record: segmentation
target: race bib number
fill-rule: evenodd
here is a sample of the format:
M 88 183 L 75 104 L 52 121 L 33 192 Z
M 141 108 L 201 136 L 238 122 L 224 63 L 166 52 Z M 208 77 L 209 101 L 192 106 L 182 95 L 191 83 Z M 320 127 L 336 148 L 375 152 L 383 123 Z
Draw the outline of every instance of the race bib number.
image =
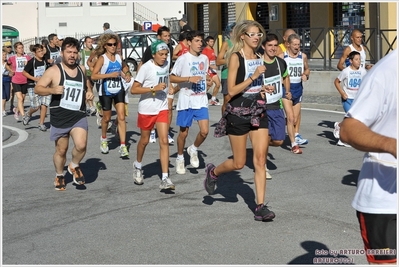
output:
M 16 60 L 16 72 L 23 72 L 26 62 L 26 58 L 24 57 L 17 57 Z
M 45 71 L 45 66 L 40 66 L 35 69 L 34 70 L 34 77 L 42 77 Z
M 106 83 L 106 88 L 109 93 L 114 94 L 118 93 L 122 88 L 121 78 L 119 77 L 117 78 L 107 78 Z
M 275 75 L 275 76 L 264 78 L 264 85 L 270 86 L 270 85 L 274 87 L 274 90 L 272 94 L 266 93 L 267 104 L 268 103 L 274 103 L 278 101 L 282 98 L 283 94 L 282 90 L 281 79 L 280 75 Z
M 60 107 L 70 110 L 79 111 L 83 101 L 83 92 L 84 94 L 83 86 L 83 82 L 71 81 L 66 80 L 64 83 L 65 88 L 61 98 L 60 105 Z
M 194 94 L 199 94 L 205 91 L 206 89 L 206 85 L 205 80 L 201 80 L 200 82 L 196 83 L 192 83 L 191 90 L 192 90 Z

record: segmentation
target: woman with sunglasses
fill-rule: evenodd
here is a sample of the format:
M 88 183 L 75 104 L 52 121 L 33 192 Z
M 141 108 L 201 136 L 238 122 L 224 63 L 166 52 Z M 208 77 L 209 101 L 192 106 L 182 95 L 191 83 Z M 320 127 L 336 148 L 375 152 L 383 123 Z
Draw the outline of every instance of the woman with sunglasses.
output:
M 101 84 L 99 90 L 99 98 L 103 111 L 103 116 L 101 126 L 102 133 L 100 149 L 103 154 L 107 154 L 109 151 L 108 143 L 106 135 L 108 127 L 108 124 L 111 118 L 112 106 L 112 101 L 114 103 L 117 114 L 119 139 L 120 139 L 120 147 L 119 149 L 120 157 L 128 159 L 129 153 L 125 144 L 126 140 L 125 104 L 125 90 L 123 87 L 122 79 L 129 83 L 131 79 L 131 74 L 128 67 L 124 62 L 121 56 L 117 52 L 117 46 L 120 39 L 114 34 L 102 34 L 99 38 L 95 53 L 98 58 L 94 66 L 91 78 L 94 80 L 101 80 Z
M 215 129 L 215 136 L 218 137 L 228 135 L 232 149 L 233 157 L 216 166 L 211 163 L 207 164 L 205 171 L 206 173 L 204 184 L 206 190 L 210 195 L 214 193 L 218 177 L 222 174 L 241 169 L 245 166 L 246 160 L 246 146 L 248 135 L 252 144 L 253 154 L 253 164 L 255 169 L 254 182 L 255 180 L 256 200 L 257 207 L 254 212 L 254 219 L 258 221 L 265 221 L 272 220 L 275 216 L 274 212 L 270 211 L 264 203 L 265 199 L 266 185 L 266 172 L 265 168 L 266 158 L 266 153 L 268 146 L 268 119 L 265 115 L 266 109 L 265 93 L 273 93 L 273 87 L 264 87 L 262 74 L 266 69 L 263 63 L 261 56 L 255 53 L 261 45 L 262 38 L 265 34 L 263 27 L 256 21 L 245 20 L 240 22 L 234 27 L 232 38 L 233 46 L 227 52 L 228 80 L 227 78 L 228 93 L 231 98 L 227 104 L 226 109 L 221 120 Z

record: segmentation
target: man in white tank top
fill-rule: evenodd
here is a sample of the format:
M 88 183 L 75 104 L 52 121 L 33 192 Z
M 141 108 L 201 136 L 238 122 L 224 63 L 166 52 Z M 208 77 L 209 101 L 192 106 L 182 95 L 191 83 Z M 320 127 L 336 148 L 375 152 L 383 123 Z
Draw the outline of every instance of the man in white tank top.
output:
M 365 70 L 369 70 L 372 66 L 371 64 L 366 64 L 366 57 L 365 48 L 363 44 L 362 46 L 362 40 L 363 34 L 360 30 L 356 29 L 352 31 L 351 38 L 352 43 L 344 49 L 343 53 L 337 65 L 337 68 L 341 71 L 346 67 L 350 65 L 348 58 L 350 52 L 355 51 L 359 52 L 361 55 L 361 67 L 367 69 Z

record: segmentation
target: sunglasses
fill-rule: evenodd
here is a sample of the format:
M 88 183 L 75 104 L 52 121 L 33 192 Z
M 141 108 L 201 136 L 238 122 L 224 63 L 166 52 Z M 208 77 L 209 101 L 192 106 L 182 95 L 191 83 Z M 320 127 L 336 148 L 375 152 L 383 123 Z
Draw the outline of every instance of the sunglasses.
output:
M 255 37 L 255 36 L 259 37 L 263 37 L 263 33 L 252 33 L 254 32 L 249 33 L 245 32 L 245 36 L 246 35 L 251 38 Z
M 12 48 L 12 46 L 6 46 L 6 48 Z
M 117 46 L 117 44 L 115 43 L 106 43 L 106 45 L 110 47 L 113 46 Z

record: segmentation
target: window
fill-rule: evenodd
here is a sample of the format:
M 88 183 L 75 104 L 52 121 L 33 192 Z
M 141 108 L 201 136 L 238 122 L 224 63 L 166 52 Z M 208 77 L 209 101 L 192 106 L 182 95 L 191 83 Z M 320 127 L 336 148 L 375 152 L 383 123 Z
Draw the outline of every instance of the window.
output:
M 90 2 L 90 6 L 125 6 L 126 4 L 126 2 Z
M 310 4 L 308 3 L 287 3 L 286 18 L 287 16 L 287 28 L 305 28 L 310 27 Z
M 268 3 L 258 3 L 256 7 L 256 21 L 260 23 L 264 28 L 267 31 L 269 28 L 269 14 Z
M 45 5 L 47 7 L 80 7 L 82 6 L 82 2 L 46 2 Z

